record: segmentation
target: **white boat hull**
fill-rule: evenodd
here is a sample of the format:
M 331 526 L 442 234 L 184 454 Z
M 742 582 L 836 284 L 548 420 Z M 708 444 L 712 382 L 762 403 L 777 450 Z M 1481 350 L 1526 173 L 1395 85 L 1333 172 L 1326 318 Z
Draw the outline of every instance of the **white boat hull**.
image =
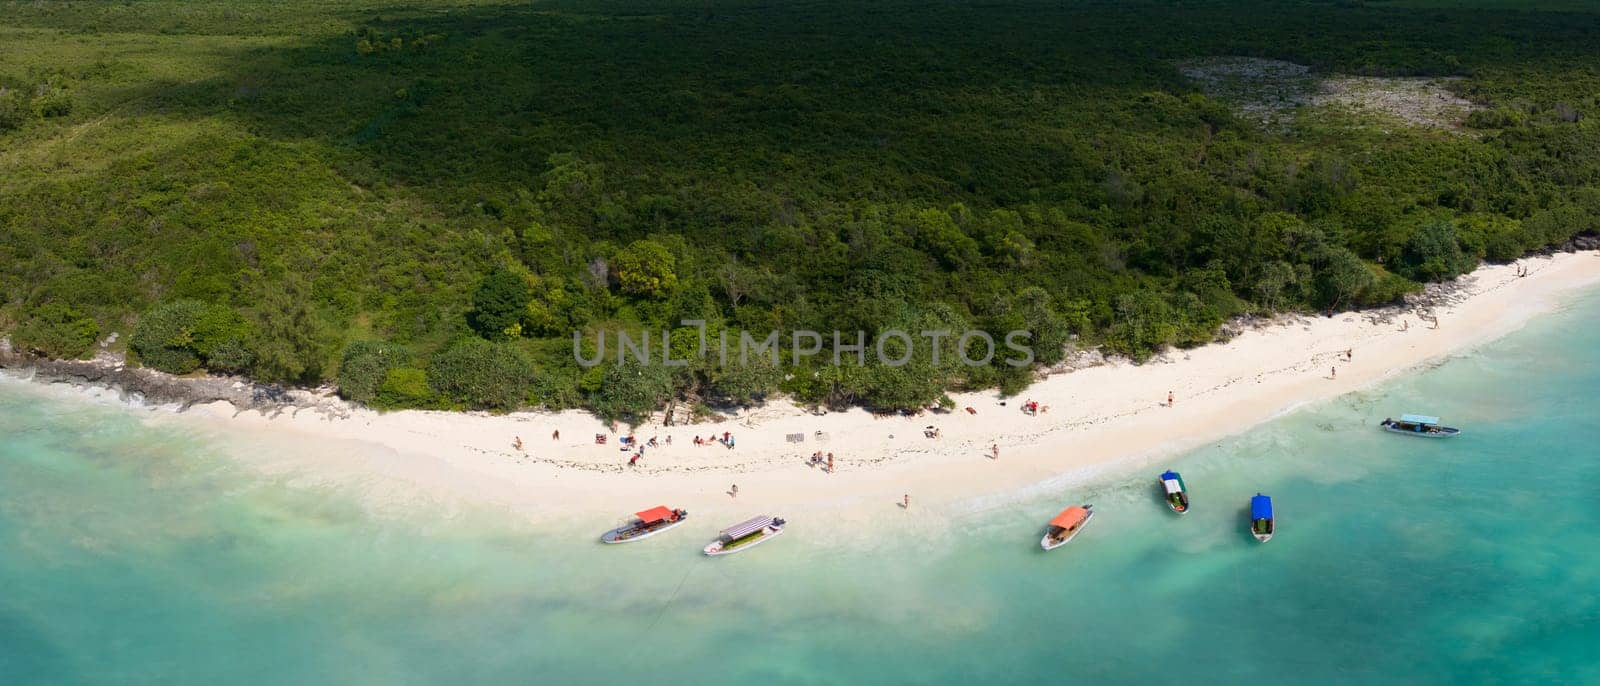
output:
M 618 527 L 601 536 L 601 542 L 608 544 L 618 544 L 634 542 L 646 539 L 676 527 L 684 523 L 687 518 L 683 518 L 645 533 L 639 534 L 625 538 L 615 538 L 619 533 L 632 527 L 629 526 Z
M 1384 430 L 1393 433 L 1404 435 L 1426 438 L 1449 438 L 1461 435 L 1461 430 L 1451 427 L 1440 427 L 1436 430 L 1432 431 L 1422 431 L 1410 430 L 1391 425 L 1379 425 Z
M 715 541 L 704 548 L 703 553 L 708 556 L 718 556 L 735 554 L 747 550 L 763 543 L 783 533 L 783 528 L 770 526 L 765 529 L 760 537 L 741 544 L 730 549 L 724 549 L 721 541 Z
M 1258 533 L 1255 529 L 1254 523 L 1252 520 L 1251 529 L 1251 535 L 1259 542 L 1265 542 L 1270 541 L 1275 533 L 1276 525 L 1275 526 L 1275 519 L 1272 523 L 1270 532 L 1264 533 Z
M 1069 534 L 1058 542 L 1052 539 L 1049 533 L 1042 537 L 1041 542 L 1041 546 L 1043 550 L 1048 551 L 1058 548 L 1072 541 L 1077 535 L 1083 531 L 1095 516 L 1095 512 L 1091 509 L 1081 524 Z

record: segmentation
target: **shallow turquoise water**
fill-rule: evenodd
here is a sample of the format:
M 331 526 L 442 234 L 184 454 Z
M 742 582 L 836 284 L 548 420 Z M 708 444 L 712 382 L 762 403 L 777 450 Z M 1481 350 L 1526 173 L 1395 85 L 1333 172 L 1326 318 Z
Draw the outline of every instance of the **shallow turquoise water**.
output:
M 1195 499 L 1195 513 L 1180 520 L 1161 509 L 1152 471 L 959 517 L 949 536 L 930 542 L 892 535 L 872 550 L 795 522 L 786 536 L 737 559 L 703 560 L 700 532 L 669 535 L 617 550 L 593 544 L 591 531 L 523 528 L 492 512 L 445 513 L 420 504 L 412 514 L 374 517 L 344 496 L 306 490 L 237 468 L 208 437 L 142 425 L 134 412 L 0 382 L 0 684 L 175 683 L 285 684 L 532 683 L 544 684 L 1149 683 L 1200 677 L 1223 683 L 1600 683 L 1600 495 L 1600 364 L 1600 297 L 1591 296 L 1492 346 L 1380 388 L 1318 405 L 1168 463 L 1182 471 Z M 1041 524 L 1065 502 L 1095 501 L 1100 516 L 1069 548 L 1045 556 L 1035 547 Z M 1373 422 L 1408 411 L 1437 412 L 1470 432 L 1451 442 L 1384 435 Z M 1259 489 L 1275 496 L 1280 534 L 1268 545 L 1253 544 L 1243 522 L 1248 497 Z

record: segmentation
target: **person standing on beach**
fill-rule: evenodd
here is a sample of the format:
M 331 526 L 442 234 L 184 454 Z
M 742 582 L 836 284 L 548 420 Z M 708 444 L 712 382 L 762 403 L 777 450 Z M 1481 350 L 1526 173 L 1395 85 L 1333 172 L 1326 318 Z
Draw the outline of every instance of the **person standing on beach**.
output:
M 1337 371 L 1336 367 L 1332 367 L 1330 370 L 1330 379 L 1336 379 Z
M 1174 393 L 1169 390 L 1167 401 L 1167 406 L 1171 408 L 1174 404 Z
M 552 440 L 559 440 L 560 436 L 559 429 L 553 431 L 552 436 Z
M 1348 362 L 1353 360 L 1353 348 L 1345 350 L 1345 355 Z
M 514 440 L 513 444 L 516 450 L 523 451 L 524 448 L 522 440 L 519 436 L 514 436 Z
M 904 509 L 909 509 L 910 501 L 909 493 L 903 496 L 903 502 L 902 504 Z
M 737 484 L 732 484 L 730 491 L 730 496 L 736 498 L 738 494 L 739 490 Z
M 827 470 L 830 474 L 834 472 L 834 455 L 830 451 L 827 455 Z
M 993 444 L 991 448 L 992 459 L 998 460 L 1000 453 L 999 449 L 998 444 Z

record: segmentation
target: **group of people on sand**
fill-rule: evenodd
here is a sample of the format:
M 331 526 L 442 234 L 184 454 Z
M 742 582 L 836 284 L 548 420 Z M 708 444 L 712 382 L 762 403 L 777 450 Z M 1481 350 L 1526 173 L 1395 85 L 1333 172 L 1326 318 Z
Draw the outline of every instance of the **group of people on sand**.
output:
M 1042 413 L 1048 412 L 1049 406 L 1042 406 L 1036 401 L 1030 399 L 1024 402 L 1022 409 L 1023 412 L 1032 416 L 1036 416 Z
M 810 465 L 815 466 L 821 464 L 825 464 L 826 473 L 833 473 L 835 469 L 835 462 L 834 453 L 828 452 L 824 457 L 824 452 L 819 450 L 813 453 L 810 459 Z
M 713 434 L 704 438 L 697 435 L 694 440 L 696 446 L 706 446 L 719 443 L 732 450 L 735 446 L 735 437 L 729 432 L 724 432 L 720 438 Z

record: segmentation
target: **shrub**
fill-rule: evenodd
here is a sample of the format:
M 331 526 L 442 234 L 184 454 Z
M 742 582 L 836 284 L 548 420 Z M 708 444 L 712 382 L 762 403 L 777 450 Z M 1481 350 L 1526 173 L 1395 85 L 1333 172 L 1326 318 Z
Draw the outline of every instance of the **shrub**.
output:
M 32 114 L 29 104 L 18 90 L 0 87 L 0 133 L 19 128 L 31 118 Z
M 1518 127 L 1522 125 L 1525 118 L 1522 112 L 1510 107 L 1502 106 L 1491 109 L 1474 110 L 1467 116 L 1466 123 L 1468 127 L 1481 129 Z
M 611 264 L 615 270 L 620 287 L 625 293 L 655 297 L 664 296 L 677 282 L 674 257 L 668 249 L 660 243 L 649 240 L 638 240 L 616 255 Z
M 765 358 L 757 356 L 744 365 L 734 362 L 724 367 L 716 367 L 708 372 L 712 395 L 723 401 L 739 405 L 748 405 L 761 401 L 768 395 L 776 392 L 783 378 L 783 371 Z
M 370 405 L 377 399 L 381 387 L 387 380 L 390 371 L 409 362 L 411 358 L 409 350 L 400 345 L 381 341 L 365 340 L 351 343 L 344 351 L 340 367 L 338 381 L 340 395 L 349 400 Z
M 659 409 L 675 390 L 671 370 L 663 365 L 655 364 L 642 365 L 630 362 L 605 367 L 598 390 L 592 401 L 595 411 L 604 417 L 613 418 L 641 417 Z
M 208 307 L 196 323 L 192 336 L 193 347 L 207 369 L 238 374 L 248 369 L 255 360 L 255 355 L 244 343 L 252 336 L 253 328 L 238 312 L 225 306 L 215 305 Z
M 158 306 L 145 314 L 140 320 L 130 340 L 130 346 L 145 366 L 172 374 L 187 374 L 203 366 L 211 370 L 235 373 L 245 371 L 255 361 L 255 355 L 244 342 L 252 336 L 253 326 L 235 311 L 225 306 L 208 304 L 193 300 L 180 300 Z
M 375 394 L 375 406 L 386 408 L 423 407 L 430 405 L 434 396 L 425 370 L 415 368 L 401 367 L 388 370 Z
M 520 349 L 506 343 L 493 343 L 479 339 L 466 339 L 434 358 L 429 369 L 429 384 L 438 393 L 453 402 L 470 408 L 509 411 L 522 406 L 529 395 L 533 373 L 532 365 Z
M 35 352 L 57 359 L 82 358 L 99 337 L 99 328 L 95 320 L 66 305 L 55 303 L 48 303 L 36 309 L 16 330 L 13 335 L 14 342 L 19 349 Z
M 491 341 L 520 336 L 520 322 L 527 313 L 531 295 L 526 279 L 520 273 L 504 267 L 498 267 L 488 273 L 480 283 L 473 297 L 474 310 L 469 314 L 469 325 L 481 336 Z
M 198 301 L 182 300 L 160 305 L 145 313 L 138 323 L 130 340 L 130 346 L 145 366 L 172 374 L 185 374 L 195 371 L 201 364 L 199 353 L 194 347 L 193 331 L 206 312 L 206 305 Z
M 68 115 L 72 110 L 72 101 L 64 89 L 50 87 L 42 87 L 39 95 L 32 99 L 31 106 L 33 113 L 40 118 L 50 118 Z

